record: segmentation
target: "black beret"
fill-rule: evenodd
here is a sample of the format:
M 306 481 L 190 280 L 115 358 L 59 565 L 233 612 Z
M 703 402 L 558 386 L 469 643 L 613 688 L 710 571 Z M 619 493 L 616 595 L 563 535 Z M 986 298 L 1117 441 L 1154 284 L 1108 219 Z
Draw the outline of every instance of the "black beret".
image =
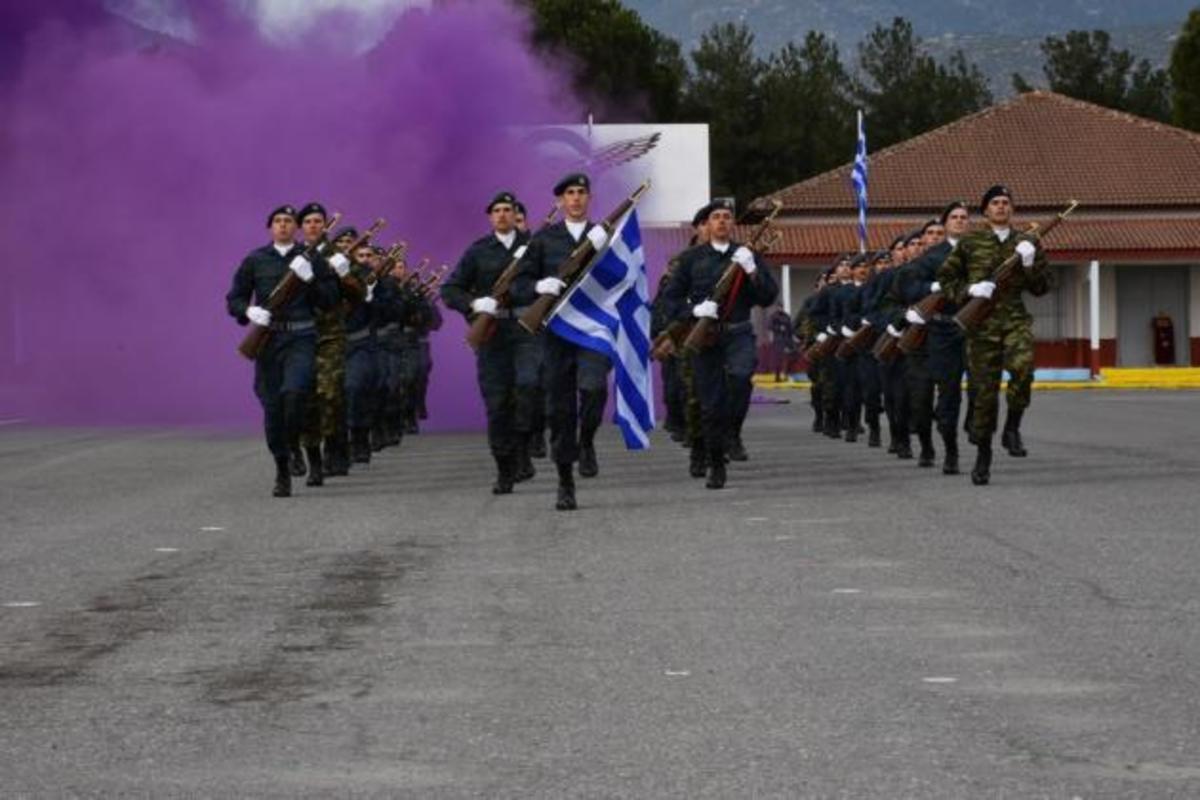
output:
M 937 226 L 941 226 L 944 224 L 938 219 L 931 219 L 922 226 L 921 231 L 922 235 L 926 232 L 932 227 Z
M 873 255 L 873 260 L 876 262 L 881 261 L 890 260 L 891 255 L 889 250 L 878 250 Z
M 325 207 L 318 203 L 314 202 L 310 202 L 301 209 L 297 216 L 298 221 L 302 222 L 307 217 L 313 214 L 318 214 L 324 219 L 328 219 L 328 215 Z
M 561 196 L 568 188 L 575 187 L 580 187 L 586 190 L 590 191 L 590 179 L 585 173 L 573 173 L 564 177 L 554 186 L 553 190 L 554 196 Z
M 521 215 L 527 215 L 527 210 L 524 204 L 517 200 L 514 204 L 514 208 L 515 212 Z
M 906 244 L 907 240 L 907 236 L 902 234 L 893 239 L 889 246 L 889 250 L 895 249 L 897 247 Z
M 387 251 L 384 247 L 377 245 L 372 245 L 371 248 L 373 253 L 377 255 L 386 255 Z
M 692 227 L 697 227 L 707 221 L 711 205 L 707 204 L 696 211 L 692 219 Z
M 492 198 L 486 208 L 486 213 L 490 213 L 496 205 L 503 204 L 507 204 L 511 206 L 516 210 L 517 203 L 515 195 L 507 191 L 501 191 Z
M 981 203 L 981 213 L 986 209 L 989 204 L 994 198 L 1002 196 L 1012 199 L 1012 193 L 1006 186 L 997 184 L 991 187 L 984 193 Z
M 905 237 L 905 243 L 907 244 L 919 240 L 922 236 L 925 228 L 918 228 L 909 232 Z
M 732 214 L 735 213 L 735 202 L 733 198 L 724 197 L 713 199 L 705 208 L 707 212 L 706 219 L 712 215 L 715 211 L 723 210 L 728 211 Z
M 965 202 L 960 200 L 956 200 L 947 205 L 941 214 L 939 219 L 942 225 L 945 225 L 951 213 L 958 209 L 969 210 Z
M 344 226 L 334 231 L 333 240 L 336 241 L 345 237 L 349 236 L 354 239 L 358 239 L 359 233 L 355 227 L 351 226 Z
M 871 257 L 866 253 L 862 253 L 855 256 L 851 259 L 850 267 L 854 268 L 869 262 Z
M 267 222 L 267 227 L 271 226 L 275 217 L 279 215 L 284 215 L 292 217 L 294 221 L 299 221 L 296 209 L 291 205 L 284 205 L 275 209 L 269 214 Z

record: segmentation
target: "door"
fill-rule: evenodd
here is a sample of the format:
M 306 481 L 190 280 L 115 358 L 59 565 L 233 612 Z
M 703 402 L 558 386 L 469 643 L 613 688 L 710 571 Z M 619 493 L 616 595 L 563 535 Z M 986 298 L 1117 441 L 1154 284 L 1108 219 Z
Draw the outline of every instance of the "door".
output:
M 1174 326 L 1177 365 L 1188 365 L 1190 350 L 1188 335 L 1189 326 L 1188 315 L 1190 290 L 1188 265 L 1173 266 L 1119 266 L 1117 270 L 1117 303 L 1118 307 L 1117 334 L 1118 344 L 1117 362 L 1119 366 L 1142 367 L 1154 365 L 1154 342 L 1152 322 L 1155 316 L 1162 313 L 1170 317 Z

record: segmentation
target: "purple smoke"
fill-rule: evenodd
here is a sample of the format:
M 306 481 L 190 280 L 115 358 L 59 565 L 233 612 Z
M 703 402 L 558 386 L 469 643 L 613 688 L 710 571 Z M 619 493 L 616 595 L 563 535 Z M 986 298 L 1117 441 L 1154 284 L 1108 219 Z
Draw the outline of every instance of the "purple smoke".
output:
M 361 225 L 380 214 L 390 220 L 383 241 L 408 240 L 411 254 L 453 263 L 468 242 L 485 232 L 484 201 L 500 188 L 511 188 L 526 199 L 532 216 L 544 213 L 559 166 L 539 162 L 513 142 L 513 127 L 581 118 L 560 74 L 528 52 L 526 18 L 503 0 L 443 3 L 428 11 L 407 11 L 367 55 L 356 57 L 339 46 L 358 23 L 343 16 L 329 16 L 303 39 L 284 48 L 266 43 L 247 20 L 191 14 L 195 35 L 189 44 L 148 33 L 77 1 L 24 4 L 38 11 L 6 10 L 0 73 L 5 121 L 0 136 L 0 211 L 8 252 L 0 265 L 0 416 L 17 415 L 55 424 L 242 424 L 260 418 L 251 390 L 252 367 L 234 352 L 243 331 L 224 314 L 223 296 L 241 256 L 266 241 L 265 213 L 277 204 L 319 200 Z M 474 427 L 482 414 L 459 315 L 447 312 L 447 326 L 434 338 L 436 372 L 430 396 L 433 428 Z

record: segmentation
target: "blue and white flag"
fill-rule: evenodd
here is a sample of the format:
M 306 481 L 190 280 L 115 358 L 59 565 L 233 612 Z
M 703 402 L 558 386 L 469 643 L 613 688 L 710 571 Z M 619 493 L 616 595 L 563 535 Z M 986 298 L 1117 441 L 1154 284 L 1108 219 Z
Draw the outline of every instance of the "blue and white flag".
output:
M 867 244 L 868 167 L 867 158 L 867 145 L 865 133 L 863 114 L 861 110 L 857 113 L 857 139 L 854 163 L 852 174 L 852 182 L 856 196 L 858 212 L 858 233 L 860 252 L 866 252 Z
M 616 395 L 615 422 L 621 429 L 628 449 L 636 450 L 649 448 L 649 432 L 655 427 L 650 361 L 650 317 L 647 273 L 636 211 L 631 211 L 616 227 L 607 248 L 587 275 L 574 286 L 558 306 L 547 326 L 553 333 L 580 346 L 605 354 L 614 366 Z

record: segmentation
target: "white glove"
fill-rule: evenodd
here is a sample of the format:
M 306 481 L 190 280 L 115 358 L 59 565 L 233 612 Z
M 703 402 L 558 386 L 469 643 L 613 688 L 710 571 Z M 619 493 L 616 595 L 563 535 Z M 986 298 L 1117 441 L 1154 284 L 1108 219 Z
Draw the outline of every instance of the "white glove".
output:
M 841 328 L 841 334 L 843 338 L 852 338 L 855 332 L 843 325 Z
M 887 333 L 896 338 L 900 338 L 902 334 L 891 323 L 887 327 Z
M 556 277 L 549 277 L 538 280 L 535 286 L 536 292 L 541 295 L 546 295 L 557 296 L 561 294 L 566 285 L 563 281 Z
M 1034 264 L 1036 249 L 1033 243 L 1027 240 L 1022 240 L 1016 246 L 1015 251 L 1021 258 L 1023 267 L 1027 268 L 1031 268 Z
M 693 316 L 697 318 L 701 318 L 718 319 L 719 305 L 714 301 L 710 300 L 706 300 L 693 307 Z
M 299 277 L 305 283 L 311 282 L 314 276 L 313 268 L 311 262 L 302 255 L 298 255 L 289 263 L 289 269 Z
M 256 305 L 248 307 L 246 312 L 246 316 L 252 323 L 261 327 L 269 327 L 271 320 L 271 312 L 264 308 Z
M 972 297 L 987 299 L 991 299 L 997 285 L 991 281 L 983 281 L 978 283 L 972 284 L 968 288 L 968 294 Z
M 732 258 L 734 262 L 738 264 L 747 275 L 753 275 L 756 269 L 756 263 L 752 251 L 748 248 L 744 246 L 740 246 L 734 253 Z
M 935 281 L 930 284 L 930 293 L 936 293 L 941 291 L 941 287 L 940 282 Z
M 344 278 L 349 274 L 350 268 L 350 261 L 343 253 L 336 253 L 328 259 L 330 265 L 335 271 L 339 278 Z
M 603 227 L 598 225 L 588 230 L 586 237 L 590 241 L 597 252 L 601 251 L 608 242 L 608 236 Z
M 830 334 L 824 333 L 826 332 L 821 332 L 816 338 L 817 343 L 822 343 L 828 340 Z
M 905 313 L 905 319 L 910 323 L 916 325 L 924 325 L 926 321 L 914 308 L 908 308 Z
M 527 245 L 520 245 L 513 253 L 513 259 L 518 260 L 522 259 L 527 249 Z
M 831 324 L 826 329 L 826 333 L 832 336 L 837 335 L 837 333 Z
M 367 303 L 373 302 L 374 296 L 373 298 L 376 283 L 372 283 L 367 286 L 365 301 Z
M 861 327 L 871 327 L 871 323 L 868 319 L 863 319 L 861 322 Z
M 498 304 L 496 300 L 489 296 L 484 296 L 473 300 L 471 304 L 471 308 L 474 313 L 481 314 L 479 313 L 495 316 L 498 308 Z

